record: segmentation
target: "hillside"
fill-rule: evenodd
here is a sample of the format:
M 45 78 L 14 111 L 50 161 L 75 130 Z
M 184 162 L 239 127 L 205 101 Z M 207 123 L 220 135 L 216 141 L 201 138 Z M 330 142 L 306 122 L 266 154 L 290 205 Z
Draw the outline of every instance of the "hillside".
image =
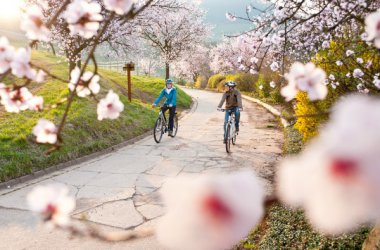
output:
M 96 113 L 97 102 L 89 98 L 76 98 L 71 109 L 67 124 L 63 132 L 64 146 L 58 151 L 48 156 L 43 155 L 48 147 L 35 144 L 31 132 L 33 127 L 39 118 L 44 118 L 58 123 L 65 108 L 61 105 L 54 109 L 46 110 L 39 113 L 27 111 L 17 114 L 7 114 L 1 106 L 0 111 L 0 181 L 4 181 L 31 173 L 38 170 L 104 149 L 134 137 L 152 129 L 159 110 L 151 108 L 151 104 L 165 84 L 162 79 L 137 76 L 133 76 L 133 100 L 130 104 L 127 98 L 126 81 L 126 75 L 101 69 L 100 73 L 101 79 L 100 83 L 102 88 L 99 96 L 105 96 L 109 89 L 114 89 L 120 96 L 125 108 L 119 119 L 115 120 L 98 121 Z M 45 106 L 56 103 L 69 94 L 67 84 L 49 78 L 44 85 L 33 85 L 30 89 L 32 93 L 44 96 Z M 59 58 L 45 52 L 33 52 L 32 62 L 51 71 L 64 79 L 68 79 L 68 67 L 63 58 Z M 178 103 L 179 109 L 184 109 L 190 106 L 192 99 L 179 89 Z

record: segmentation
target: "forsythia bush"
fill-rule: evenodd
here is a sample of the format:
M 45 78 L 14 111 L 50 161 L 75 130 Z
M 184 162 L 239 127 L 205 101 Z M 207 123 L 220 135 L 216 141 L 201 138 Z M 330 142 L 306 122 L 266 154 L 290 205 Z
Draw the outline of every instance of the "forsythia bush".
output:
M 265 80 L 264 75 L 260 74 L 260 75 L 255 85 L 256 85 L 256 92 L 259 96 L 261 98 L 265 98 L 269 97 L 271 89 L 268 82 Z
M 226 79 L 226 76 L 221 74 L 217 74 L 212 76 L 211 76 L 208 81 L 207 88 L 209 88 L 213 89 L 218 87 L 219 83 Z
M 296 97 L 297 102 L 295 110 L 295 114 L 299 116 L 307 114 L 315 114 L 326 111 L 330 107 L 329 100 L 325 101 L 311 102 L 309 99 L 307 94 L 303 92 L 299 92 Z M 314 117 L 304 117 L 298 118 L 295 127 L 301 134 L 304 142 L 305 142 L 316 136 L 318 133 L 318 129 L 322 122 L 326 121 L 327 117 L 316 116 Z
M 195 88 L 198 88 L 203 89 L 207 87 L 207 80 L 205 76 L 200 76 L 197 79 L 196 83 L 195 81 Z

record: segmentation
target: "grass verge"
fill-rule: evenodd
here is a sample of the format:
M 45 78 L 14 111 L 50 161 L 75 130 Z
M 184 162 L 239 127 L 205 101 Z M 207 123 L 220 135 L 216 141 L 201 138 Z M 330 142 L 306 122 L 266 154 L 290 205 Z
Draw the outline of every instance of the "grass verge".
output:
M 0 108 L 0 182 L 23 176 L 53 165 L 71 160 L 109 147 L 147 132 L 153 127 L 158 111 L 151 108 L 151 104 L 165 84 L 162 79 L 137 76 L 133 76 L 133 101 L 129 102 L 127 97 L 126 76 L 116 72 L 104 70 L 100 70 L 101 80 L 101 92 L 97 98 L 105 96 L 109 89 L 114 89 L 119 95 L 125 106 L 125 110 L 117 120 L 97 121 L 96 108 L 98 102 L 89 98 L 75 98 L 63 133 L 64 145 L 60 150 L 48 156 L 43 155 L 48 147 L 35 144 L 31 133 L 32 129 L 40 118 L 48 119 L 57 124 L 62 116 L 65 107 L 63 106 L 37 113 L 28 111 L 17 114 L 6 113 L 3 108 Z M 46 83 L 40 85 L 34 84 L 30 86 L 31 92 L 44 97 L 45 106 L 56 103 L 69 94 L 67 84 L 49 78 Z M 32 61 L 36 64 L 50 70 L 55 74 L 68 80 L 68 67 L 63 58 L 57 57 L 45 52 L 33 52 Z M 179 89 L 178 96 L 178 109 L 190 108 L 192 98 Z

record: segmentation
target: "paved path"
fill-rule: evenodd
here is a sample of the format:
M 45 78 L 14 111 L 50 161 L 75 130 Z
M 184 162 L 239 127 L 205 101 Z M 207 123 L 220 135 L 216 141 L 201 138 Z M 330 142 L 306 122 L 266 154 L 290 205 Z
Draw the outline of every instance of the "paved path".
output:
M 90 240 L 72 239 L 64 233 L 57 231 L 51 231 L 35 222 L 37 221 L 27 209 L 24 196 L 36 185 L 58 182 L 66 184 L 77 199 L 77 207 L 73 218 L 86 218 L 93 223 L 106 230 L 132 229 L 152 225 L 163 212 L 158 195 L 158 190 L 168 177 L 189 174 L 211 173 L 231 171 L 244 168 L 254 169 L 266 181 L 267 191 L 271 191 L 270 180 L 273 176 L 273 166 L 281 153 L 282 141 L 282 132 L 275 128 L 276 122 L 272 116 L 262 108 L 247 101 L 244 102 L 245 109 L 242 114 L 241 131 L 238 137 L 237 145 L 232 148 L 233 154 L 226 154 L 222 139 L 223 114 L 215 110 L 221 94 L 195 90 L 185 90 L 198 101 L 192 112 L 180 121 L 178 136 L 174 139 L 165 136 L 160 144 L 156 144 L 151 136 L 115 152 L 69 168 L 10 189 L 0 191 L 0 249 L 161 249 L 153 237 L 128 243 L 108 244 Z

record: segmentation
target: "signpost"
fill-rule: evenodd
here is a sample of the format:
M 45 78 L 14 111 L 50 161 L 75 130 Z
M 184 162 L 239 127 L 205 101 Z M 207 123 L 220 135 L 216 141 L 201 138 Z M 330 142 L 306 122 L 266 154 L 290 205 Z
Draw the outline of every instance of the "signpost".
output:
M 131 103 L 132 98 L 131 81 L 131 71 L 134 71 L 135 69 L 135 64 L 131 62 L 124 65 L 126 66 L 123 67 L 123 71 L 127 71 L 128 81 L 128 98 Z

